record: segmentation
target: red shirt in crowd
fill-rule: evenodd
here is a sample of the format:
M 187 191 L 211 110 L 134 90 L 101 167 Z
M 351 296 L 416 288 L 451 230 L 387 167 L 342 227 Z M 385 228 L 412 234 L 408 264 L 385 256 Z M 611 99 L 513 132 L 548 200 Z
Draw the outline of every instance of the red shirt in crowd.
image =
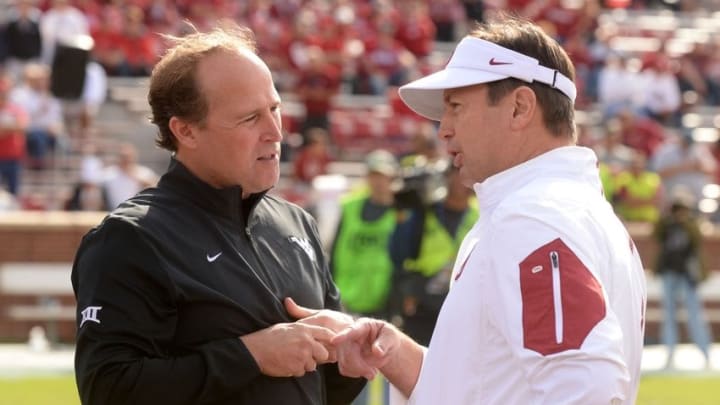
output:
M 13 104 L 6 103 L 0 106 L 0 160 L 17 160 L 22 159 L 25 155 L 25 138 L 24 131 L 20 130 L 8 130 L 7 127 L 22 128 L 27 126 L 29 119 L 24 110 Z

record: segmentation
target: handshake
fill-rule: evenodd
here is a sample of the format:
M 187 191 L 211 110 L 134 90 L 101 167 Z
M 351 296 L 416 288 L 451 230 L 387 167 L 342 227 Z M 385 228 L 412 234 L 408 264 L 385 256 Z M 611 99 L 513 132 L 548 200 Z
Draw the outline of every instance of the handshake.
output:
M 263 374 L 276 377 L 299 377 L 316 369 L 317 365 L 337 362 L 340 373 L 348 377 L 363 377 L 371 380 L 389 362 L 394 349 L 399 346 L 403 335 L 393 325 L 380 320 L 365 318 L 354 320 L 351 316 L 337 311 L 327 310 L 313 310 L 299 306 L 290 298 L 286 298 L 284 303 L 289 315 L 298 320 L 291 323 L 280 323 L 253 333 L 240 337 L 259 366 Z

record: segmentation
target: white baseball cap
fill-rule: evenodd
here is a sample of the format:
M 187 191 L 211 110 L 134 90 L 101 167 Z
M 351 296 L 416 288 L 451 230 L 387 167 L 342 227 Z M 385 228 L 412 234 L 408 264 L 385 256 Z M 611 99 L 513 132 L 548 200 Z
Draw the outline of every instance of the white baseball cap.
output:
M 467 36 L 458 45 L 448 63 L 444 69 L 404 85 L 399 90 L 400 97 L 411 109 L 420 115 L 438 122 L 442 115 L 444 106 L 443 91 L 447 89 L 456 88 L 496 81 L 512 77 L 531 83 L 535 81 L 546 84 L 562 92 L 574 103 L 577 91 L 573 81 L 558 71 L 541 65 L 537 59 L 531 57 L 479 38 Z

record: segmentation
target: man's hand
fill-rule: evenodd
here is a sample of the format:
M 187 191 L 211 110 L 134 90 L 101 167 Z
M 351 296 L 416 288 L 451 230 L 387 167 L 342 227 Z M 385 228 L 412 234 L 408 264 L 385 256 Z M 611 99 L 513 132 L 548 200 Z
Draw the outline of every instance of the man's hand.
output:
M 337 311 L 325 309 L 321 310 L 310 309 L 299 305 L 291 298 L 287 297 L 284 301 L 285 307 L 291 317 L 295 318 L 301 323 L 324 327 L 337 333 L 347 328 L 353 324 L 354 320 L 350 315 Z
M 351 326 L 354 321 L 351 316 L 340 312 L 326 309 L 320 310 L 311 309 L 298 305 L 292 298 L 287 297 L 284 302 L 288 314 L 292 317 L 298 319 L 297 323 L 317 326 L 326 328 L 337 333 Z M 328 351 L 328 357 L 325 362 L 329 363 L 338 361 L 335 347 L 327 343 L 326 348 Z
M 325 346 L 330 346 L 330 341 L 336 335 L 333 331 L 324 327 L 300 323 L 280 323 L 247 335 L 241 336 L 240 338 L 253 356 L 263 374 L 275 377 L 301 377 L 307 372 L 315 371 L 318 365 L 328 361 L 329 353 Z
M 364 377 L 368 379 L 374 378 L 378 370 L 387 364 L 394 350 L 400 346 L 401 340 L 401 334 L 395 327 L 385 321 L 367 318 L 361 318 L 350 327 L 342 331 L 332 340 L 332 344 L 337 348 L 339 369 L 342 375 L 353 377 Z

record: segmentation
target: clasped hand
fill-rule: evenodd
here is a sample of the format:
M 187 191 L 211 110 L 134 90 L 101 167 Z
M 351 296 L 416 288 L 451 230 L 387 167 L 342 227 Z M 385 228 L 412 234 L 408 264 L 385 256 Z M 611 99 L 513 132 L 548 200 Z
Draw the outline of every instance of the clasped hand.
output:
M 309 309 L 298 305 L 290 298 L 285 298 L 285 307 L 289 314 L 298 321 L 291 323 L 283 323 L 240 337 L 255 359 L 263 374 L 276 377 L 298 377 L 315 370 L 319 364 L 337 362 L 341 374 L 350 377 L 364 377 L 371 380 L 387 362 L 392 349 L 398 345 L 398 339 L 391 325 L 379 320 L 364 318 L 355 321 L 351 316 L 337 311 Z

